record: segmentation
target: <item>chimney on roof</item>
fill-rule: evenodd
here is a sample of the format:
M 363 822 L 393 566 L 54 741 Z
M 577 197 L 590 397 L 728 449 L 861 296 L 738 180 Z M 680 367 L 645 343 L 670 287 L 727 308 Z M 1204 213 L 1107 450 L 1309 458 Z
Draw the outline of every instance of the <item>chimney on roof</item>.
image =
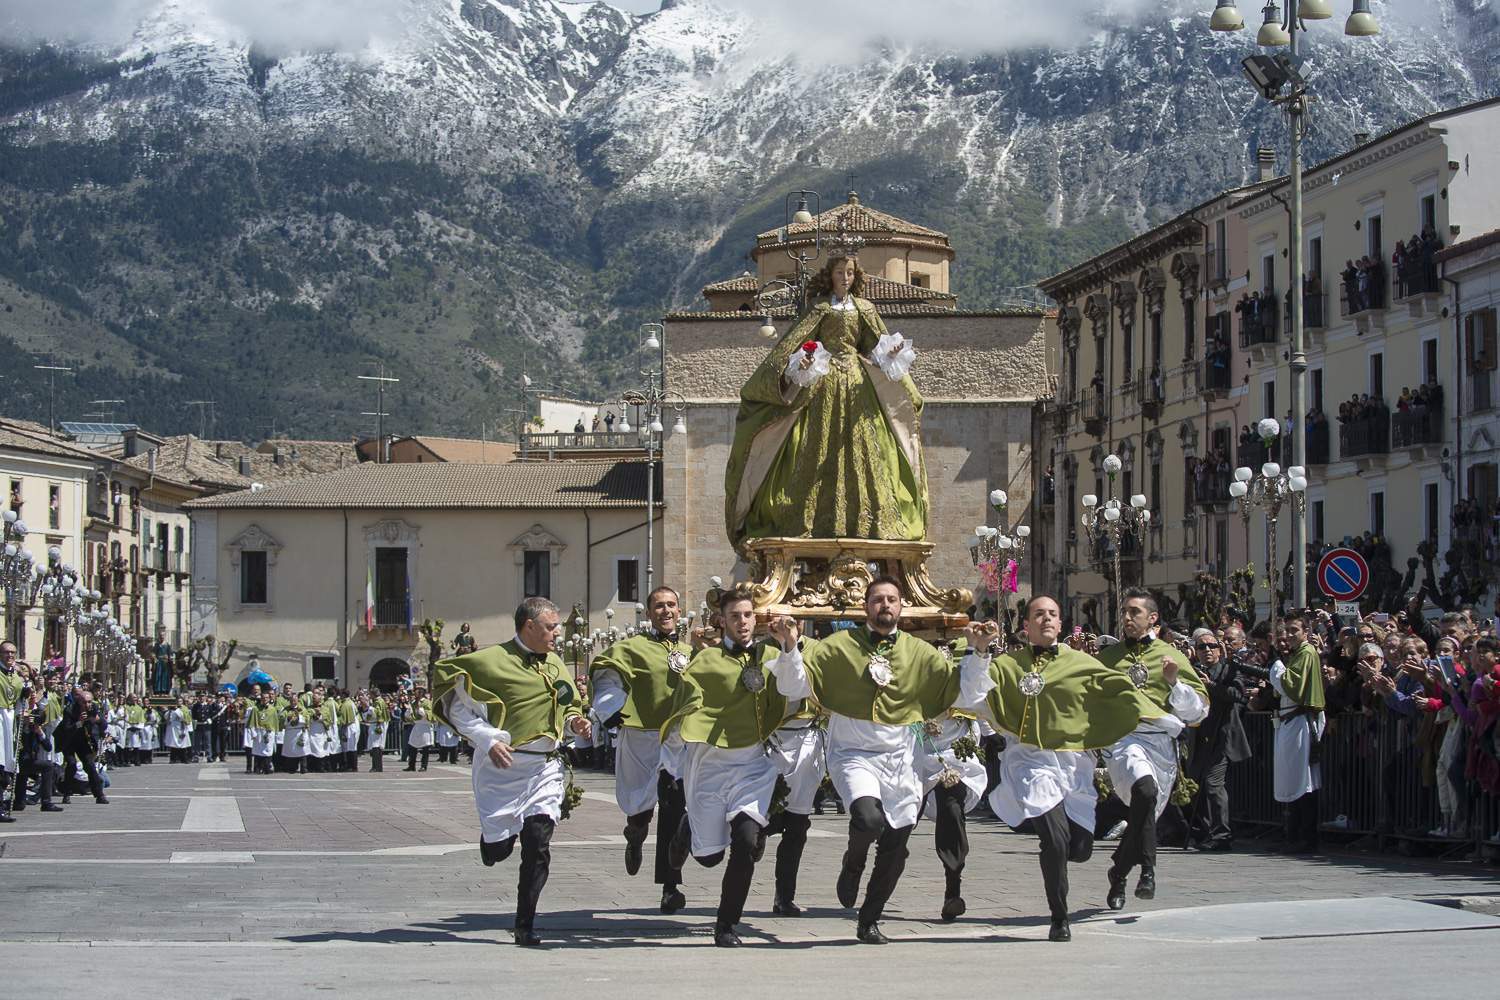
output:
M 240 454 L 238 461 L 238 470 L 240 475 L 245 476 L 249 476 L 251 472 L 250 460 L 248 454 Z
M 215 459 L 221 459 L 224 457 L 223 452 L 223 446 L 222 442 L 215 442 L 214 445 Z
M 1276 153 L 1273 148 L 1261 146 L 1257 150 L 1257 161 L 1259 172 L 1259 178 L 1261 182 L 1270 181 L 1276 177 Z
M 1353 135 L 1353 144 L 1356 148 L 1365 144 L 1370 140 L 1371 136 L 1368 131 L 1356 131 Z
M 284 465 L 285 461 L 285 456 L 281 447 L 279 445 L 274 447 L 273 454 L 273 461 L 275 465 L 280 466 Z
M 855 191 L 852 190 L 848 192 L 847 199 L 847 203 L 851 205 L 859 205 L 860 201 L 859 194 Z

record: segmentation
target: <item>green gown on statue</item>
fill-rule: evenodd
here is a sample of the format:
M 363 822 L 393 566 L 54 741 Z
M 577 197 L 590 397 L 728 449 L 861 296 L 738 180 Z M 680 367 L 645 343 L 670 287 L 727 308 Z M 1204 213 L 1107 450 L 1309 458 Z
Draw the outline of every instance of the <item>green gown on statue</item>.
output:
M 818 303 L 783 337 L 743 387 L 733 446 L 726 471 L 726 522 L 732 544 L 759 537 L 857 538 L 919 540 L 925 537 L 928 497 L 920 443 L 921 398 L 908 375 L 892 382 L 867 356 L 887 330 L 871 302 L 853 297 L 854 310 L 835 309 L 827 302 Z M 808 340 L 820 341 L 831 356 L 829 372 L 808 388 L 800 388 L 783 377 L 790 357 Z

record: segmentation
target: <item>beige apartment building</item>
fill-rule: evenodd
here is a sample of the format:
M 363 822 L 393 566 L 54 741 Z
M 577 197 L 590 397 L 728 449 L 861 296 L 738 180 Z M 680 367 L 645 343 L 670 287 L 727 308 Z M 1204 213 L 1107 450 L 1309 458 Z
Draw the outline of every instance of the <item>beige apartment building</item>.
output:
M 1252 358 L 1246 422 L 1265 417 L 1308 420 L 1308 538 L 1330 544 L 1365 535 L 1388 541 L 1390 560 L 1399 573 L 1423 540 L 1433 540 L 1441 554 L 1451 547 L 1451 511 L 1459 498 L 1489 489 L 1483 459 L 1460 469 L 1456 462 L 1464 444 L 1483 442 L 1490 432 L 1467 411 L 1490 412 L 1490 360 L 1464 360 L 1464 328 L 1458 321 L 1452 286 L 1441 279 L 1438 251 L 1469 235 L 1478 236 L 1500 227 L 1500 193 L 1490 169 L 1500 155 L 1500 101 L 1491 100 L 1420 118 L 1304 172 L 1303 288 L 1308 361 L 1307 414 L 1289 413 L 1288 325 L 1284 319 Z M 1284 182 L 1239 205 L 1254 283 L 1286 301 L 1288 230 Z M 1264 517 L 1251 516 L 1252 559 L 1261 554 Z M 1475 346 L 1482 353 L 1494 337 L 1481 331 Z M 1476 287 L 1473 305 L 1487 301 Z
M 525 596 L 547 596 L 566 611 L 578 605 L 590 630 L 636 624 L 635 604 L 643 599 L 647 465 L 638 461 L 563 461 L 493 464 L 434 462 L 360 465 L 300 480 L 210 497 L 189 504 L 194 534 L 194 632 L 239 641 L 226 681 L 245 676 L 252 658 L 279 682 L 329 681 L 342 686 L 391 686 L 412 667 L 426 668 L 430 657 L 418 629 L 425 618 L 445 620 L 445 644 L 467 620 L 482 646 L 512 637 L 514 609 Z
M 1039 490 L 1044 498 L 1037 530 L 1054 556 L 1045 566 L 1043 587 L 1064 596 L 1066 616 L 1093 630 L 1115 629 L 1111 583 L 1113 551 L 1107 542 L 1091 542 L 1082 525 L 1084 496 L 1128 498 L 1144 494 L 1153 517 L 1145 537 L 1127 537 L 1119 547 L 1122 586 L 1145 585 L 1174 606 L 1197 574 L 1208 570 L 1221 580 L 1246 560 L 1243 531 L 1229 504 L 1228 485 L 1245 388 L 1246 353 L 1234 334 L 1231 309 L 1246 285 L 1247 256 L 1237 207 L 1264 187 L 1266 182 L 1220 195 L 1127 242 L 1040 283 L 1058 305 L 1055 320 L 1049 322 L 1050 358 L 1056 372 L 1055 393 L 1039 402 Z M 1111 453 L 1123 464 L 1112 484 L 1103 464 Z

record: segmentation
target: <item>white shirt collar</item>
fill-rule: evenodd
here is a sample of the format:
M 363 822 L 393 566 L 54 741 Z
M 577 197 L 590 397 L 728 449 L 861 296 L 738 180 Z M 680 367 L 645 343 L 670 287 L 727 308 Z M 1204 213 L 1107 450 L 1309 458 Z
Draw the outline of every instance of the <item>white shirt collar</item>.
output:
M 831 309 L 838 311 L 854 311 L 855 307 L 852 295 L 847 295 L 842 298 L 830 294 L 829 302 Z

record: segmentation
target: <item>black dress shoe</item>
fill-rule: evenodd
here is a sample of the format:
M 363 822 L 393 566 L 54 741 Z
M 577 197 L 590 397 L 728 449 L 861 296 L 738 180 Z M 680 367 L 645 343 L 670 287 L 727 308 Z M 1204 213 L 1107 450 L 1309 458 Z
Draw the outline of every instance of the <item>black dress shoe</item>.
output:
M 945 899 L 941 912 L 941 918 L 943 923 L 951 923 L 966 912 L 966 904 L 962 896 L 956 896 Z
M 540 937 L 530 928 L 518 928 L 513 931 L 513 936 L 515 944 L 525 947 L 536 947 L 542 944 Z
M 40 811 L 45 812 L 60 812 L 64 809 L 59 805 L 50 802 L 44 804 L 40 807 Z
M 881 945 L 889 943 L 889 939 L 882 933 L 876 923 L 858 925 L 857 938 L 860 943 Z
M 681 820 L 677 829 L 674 833 L 668 848 L 668 864 L 670 869 L 679 870 L 684 866 L 690 857 L 691 849 L 691 829 L 688 818 L 685 814 Z
M 16 818 L 8 812 L 0 813 L 0 823 L 12 823 L 16 822 Z
M 1143 869 L 1140 874 L 1134 894 L 1138 899 L 1149 900 L 1154 899 L 1155 893 L 1155 879 L 1153 870 Z
M 1201 845 L 1200 850 L 1204 852 L 1229 852 L 1233 850 L 1233 841 L 1225 840 L 1208 841 Z
M 662 913 L 671 914 L 681 910 L 686 904 L 685 896 L 680 890 L 674 887 L 664 887 L 661 898 L 660 907 Z
M 107 797 L 101 794 L 95 798 L 96 804 L 109 804 L 109 801 Z
M 864 866 L 862 862 L 856 867 L 847 851 L 843 857 L 842 866 L 836 887 L 836 892 L 839 903 L 846 908 L 852 908 L 857 901 Z
M 642 843 L 647 832 L 643 829 L 631 826 L 626 826 L 624 834 L 627 841 L 625 853 L 625 868 L 628 875 L 633 876 L 638 873 L 643 861 Z
M 1071 933 L 1068 921 L 1064 920 L 1052 920 L 1051 927 L 1049 933 L 1049 941 L 1056 942 L 1066 942 L 1071 941 Z
M 714 933 L 714 942 L 717 947 L 734 948 L 740 947 L 742 943 L 731 927 L 716 926 Z
M 790 899 L 784 899 L 779 893 L 773 900 L 773 914 L 778 916 L 797 917 L 803 915 L 803 909 Z
M 498 844 L 490 844 L 482 839 L 479 843 L 480 854 L 482 863 L 487 867 L 492 867 L 500 860 Z
M 70 803 L 70 795 L 62 795 L 61 800 L 62 804 L 66 805 Z
M 1111 867 L 1108 872 L 1108 880 L 1109 884 L 1106 901 L 1109 909 L 1115 911 L 1122 910 L 1126 903 L 1126 890 L 1128 873 L 1118 874 L 1115 868 Z

